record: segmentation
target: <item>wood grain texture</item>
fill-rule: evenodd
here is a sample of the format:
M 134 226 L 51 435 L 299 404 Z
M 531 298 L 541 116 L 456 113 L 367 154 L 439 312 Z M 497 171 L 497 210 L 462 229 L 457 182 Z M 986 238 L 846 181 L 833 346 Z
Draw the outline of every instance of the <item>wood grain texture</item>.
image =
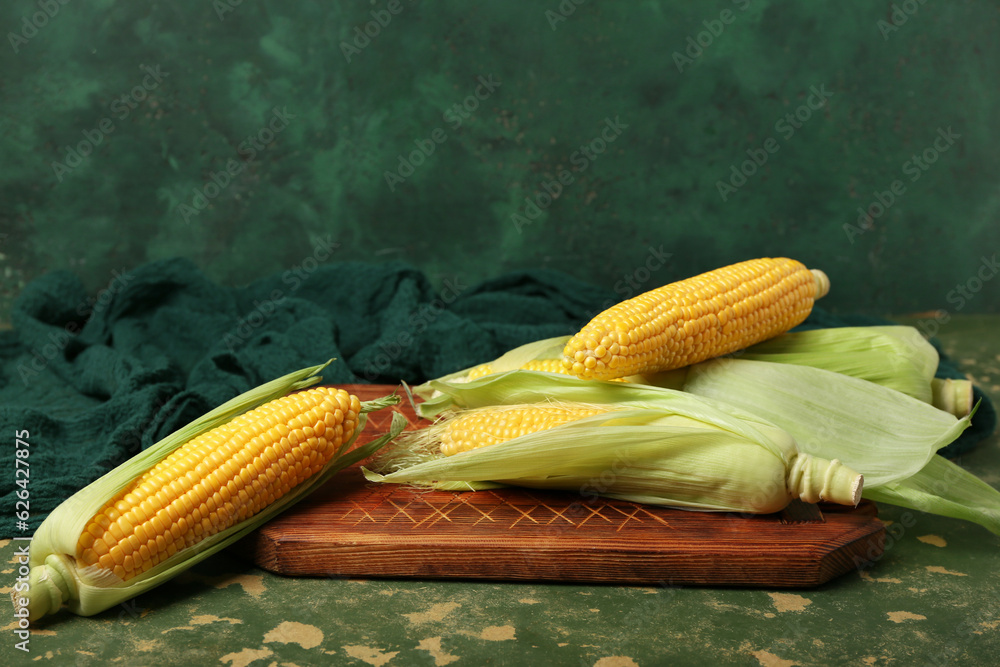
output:
M 866 502 L 854 509 L 795 503 L 778 515 L 693 512 L 562 492 L 509 489 L 465 493 L 415 490 L 397 485 L 377 485 L 366 482 L 356 466 L 341 472 L 316 493 L 241 541 L 235 548 L 263 568 L 281 574 L 303 576 L 433 578 L 595 582 L 673 586 L 682 585 L 745 586 L 789 588 L 817 586 L 880 557 L 886 528 L 877 518 L 874 504 Z M 386 429 L 391 413 L 387 410 L 373 414 L 360 441 L 372 438 Z M 374 385 L 346 385 L 347 389 L 364 400 L 390 393 L 394 387 Z M 409 405 L 398 407 L 414 427 L 421 424 Z

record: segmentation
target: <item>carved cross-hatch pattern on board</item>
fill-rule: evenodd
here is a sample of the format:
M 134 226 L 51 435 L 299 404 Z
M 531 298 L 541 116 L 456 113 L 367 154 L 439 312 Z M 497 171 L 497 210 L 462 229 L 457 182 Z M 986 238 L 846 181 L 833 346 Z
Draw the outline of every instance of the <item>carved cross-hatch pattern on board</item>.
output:
M 598 499 L 590 502 L 574 501 L 574 496 L 555 494 L 550 497 L 542 497 L 520 489 L 506 489 L 473 493 L 449 492 L 425 492 L 399 488 L 390 491 L 349 496 L 337 511 L 327 510 L 332 525 L 404 530 L 408 529 L 447 532 L 457 531 L 490 533 L 517 531 L 546 532 L 585 529 L 591 536 L 595 531 L 614 533 L 646 529 L 662 530 L 671 528 L 670 522 L 657 515 L 657 508 L 646 508 L 630 503 Z
M 366 484 L 354 468 L 339 474 L 335 482 L 343 492 L 339 502 L 325 505 L 324 515 L 331 525 L 352 526 L 362 529 L 431 529 L 442 532 L 463 531 L 487 534 L 512 530 L 550 533 L 585 529 L 589 535 L 595 531 L 607 533 L 670 529 L 670 523 L 659 515 L 662 510 L 633 503 L 570 493 L 550 492 L 534 492 L 524 489 L 502 489 L 476 493 L 424 491 L 396 485 L 375 486 Z M 416 429 L 431 423 L 416 416 L 401 390 L 403 400 L 397 407 L 368 414 L 368 422 L 357 443 L 362 444 L 387 431 L 395 410 L 407 418 L 407 429 Z M 363 400 L 371 400 L 387 393 L 385 386 L 340 385 Z

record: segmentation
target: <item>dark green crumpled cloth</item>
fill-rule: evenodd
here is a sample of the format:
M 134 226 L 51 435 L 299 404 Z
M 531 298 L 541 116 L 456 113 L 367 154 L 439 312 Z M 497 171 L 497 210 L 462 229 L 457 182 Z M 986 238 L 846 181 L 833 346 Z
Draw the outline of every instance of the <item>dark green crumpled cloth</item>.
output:
M 312 267 L 312 271 L 287 271 L 240 288 L 215 285 L 190 261 L 177 259 L 148 264 L 116 277 L 99 297 L 87 294 L 76 274 L 60 271 L 49 273 L 26 286 L 13 307 L 12 330 L 0 331 L 0 430 L 8 442 L 1 496 L 8 511 L 0 514 L 0 536 L 30 535 L 47 513 L 68 496 L 130 457 L 226 400 L 282 374 L 337 358 L 322 374 L 327 383 L 422 381 L 494 358 L 507 350 L 536 339 L 572 333 L 609 294 L 562 274 L 544 271 L 513 273 L 472 287 L 452 279 L 438 295 L 422 272 L 399 264 L 330 263 Z M 15 431 L 28 431 L 27 485 L 31 516 L 23 530 L 15 522 Z
M 473 286 L 447 280 L 439 294 L 421 272 L 402 264 L 329 263 L 312 267 L 312 271 L 286 271 L 241 288 L 213 284 L 190 260 L 176 259 L 150 263 L 115 277 L 104 292 L 89 296 L 76 275 L 62 271 L 50 272 L 26 286 L 13 307 L 12 330 L 0 331 L 0 430 L 8 443 L 2 489 L 3 506 L 9 509 L 0 516 L 0 537 L 27 536 L 65 498 L 125 460 L 226 400 L 282 374 L 337 358 L 323 373 L 325 383 L 417 383 L 496 358 L 512 348 L 534 340 L 572 333 L 620 297 L 560 273 L 548 271 L 516 272 Z M 969 448 L 994 429 L 996 415 L 985 400 L 973 427 L 949 448 Z M 14 512 L 17 492 L 27 487 L 31 515 L 22 528 Z M 28 455 L 16 473 L 14 433 L 27 431 Z M 852 324 L 816 310 L 812 318 L 828 326 Z M 959 371 L 945 359 L 939 374 Z

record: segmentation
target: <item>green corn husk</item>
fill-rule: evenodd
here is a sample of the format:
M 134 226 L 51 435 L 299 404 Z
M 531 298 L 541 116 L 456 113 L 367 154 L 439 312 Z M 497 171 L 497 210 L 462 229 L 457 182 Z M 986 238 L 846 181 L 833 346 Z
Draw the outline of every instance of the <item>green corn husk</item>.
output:
M 865 495 L 873 500 L 977 523 L 1000 536 L 1000 493 L 984 481 L 941 456 L 936 454 L 923 469 L 909 478 L 871 490 Z
M 497 409 L 496 405 L 533 404 L 551 399 L 559 403 L 614 406 L 612 410 L 504 442 L 445 457 L 438 452 L 439 434 L 446 422 L 403 435 L 376 463 L 381 473 L 365 471 L 369 481 L 416 484 L 436 488 L 479 490 L 501 484 L 576 491 L 585 497 L 600 495 L 632 501 L 706 511 L 777 512 L 797 497 L 812 503 L 820 499 L 854 505 L 860 498 L 862 477 L 839 462 L 802 453 L 788 434 L 754 415 L 682 392 L 525 371 L 514 371 L 461 383 L 431 382 L 461 406 Z
M 736 356 L 743 359 L 805 365 L 841 373 L 894 389 L 959 417 L 967 416 L 973 407 L 972 383 L 967 380 L 943 379 L 934 377 L 941 359 L 937 351 L 916 328 L 902 325 L 848 327 L 810 330 L 785 334 L 751 347 Z
M 233 543 L 318 488 L 338 471 L 370 456 L 403 430 L 406 423 L 401 414 L 394 414 L 390 432 L 352 451 L 347 450 L 365 427 L 366 413 L 399 403 L 399 397 L 394 395 L 363 403 L 355 434 L 321 471 L 260 512 L 231 527 L 178 552 L 149 570 L 127 581 L 109 585 L 106 581 L 89 580 L 87 570 L 77 568 L 74 556 L 79 536 L 91 519 L 106 503 L 139 476 L 186 442 L 258 406 L 319 382 L 319 373 L 328 363 L 297 371 L 252 389 L 209 412 L 130 459 L 82 489 L 58 506 L 43 522 L 32 538 L 29 548 L 29 588 L 27 596 L 29 619 L 34 620 L 48 613 L 56 613 L 64 602 L 71 612 L 85 616 L 96 614 L 165 582 L 204 559 Z M 12 592 L 16 608 L 23 596 Z
M 564 346 L 571 336 L 567 335 L 532 342 L 512 349 L 489 363 L 493 373 L 505 372 L 520 369 L 522 365 L 530 361 L 546 359 L 561 359 Z M 476 365 L 438 378 L 438 380 L 452 382 L 461 382 L 468 381 L 468 374 L 480 366 Z M 427 383 L 413 388 L 413 392 L 421 397 L 426 398 L 433 394 L 433 389 Z
M 939 363 L 939 356 L 936 350 L 915 328 L 906 326 L 871 326 L 867 327 L 848 327 L 810 330 L 785 334 L 751 347 L 736 356 L 740 359 L 786 363 L 809 366 L 837 372 L 885 386 L 928 403 L 932 402 L 931 384 Z
M 831 371 L 805 366 L 738 359 L 718 359 L 690 367 L 683 390 L 750 410 L 791 433 L 803 451 L 822 456 L 835 456 L 865 475 L 867 490 L 908 478 L 923 468 L 938 450 L 954 441 L 969 424 L 970 416 L 959 419 L 928 404 L 886 387 Z

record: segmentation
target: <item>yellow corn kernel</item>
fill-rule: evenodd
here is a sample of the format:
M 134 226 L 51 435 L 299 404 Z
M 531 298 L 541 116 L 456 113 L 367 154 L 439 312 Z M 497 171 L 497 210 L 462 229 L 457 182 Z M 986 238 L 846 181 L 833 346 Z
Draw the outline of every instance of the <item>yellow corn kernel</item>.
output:
M 561 359 L 554 358 L 550 359 L 539 359 L 528 361 L 519 368 L 525 370 L 559 373 L 565 374 L 566 371 L 563 367 Z
M 493 406 L 469 411 L 446 422 L 440 435 L 441 453 L 448 456 L 485 446 L 496 444 L 532 433 L 547 430 L 574 420 L 606 412 L 610 408 L 586 406 L 575 406 L 532 405 L 511 407 Z
M 123 580 L 131 579 L 176 553 L 256 513 L 323 468 L 342 444 L 353 436 L 362 409 L 359 399 L 338 388 L 316 387 L 271 401 L 185 443 L 139 477 L 94 515 L 78 541 L 76 557 L 78 565 L 110 569 Z M 229 482 L 250 486 L 254 493 L 233 493 Z
M 493 369 L 491 364 L 483 364 L 472 369 L 468 374 L 468 380 L 474 380 L 496 372 Z
M 742 262 L 655 289 L 618 304 L 598 315 L 566 344 L 562 363 L 564 371 L 582 378 L 607 380 L 631 375 L 671 370 L 733 352 L 788 331 L 806 319 L 815 299 L 826 295 L 830 280 L 820 271 L 811 271 L 798 261 L 785 258 L 764 258 Z
M 520 370 L 525 370 L 563 374 L 571 374 L 570 370 L 565 367 L 561 358 L 545 358 L 531 360 L 526 362 L 519 367 Z M 473 380 L 493 374 L 497 372 L 491 364 L 483 364 L 472 369 L 467 376 L 467 380 Z M 616 378 L 615 381 L 625 381 L 624 378 Z

